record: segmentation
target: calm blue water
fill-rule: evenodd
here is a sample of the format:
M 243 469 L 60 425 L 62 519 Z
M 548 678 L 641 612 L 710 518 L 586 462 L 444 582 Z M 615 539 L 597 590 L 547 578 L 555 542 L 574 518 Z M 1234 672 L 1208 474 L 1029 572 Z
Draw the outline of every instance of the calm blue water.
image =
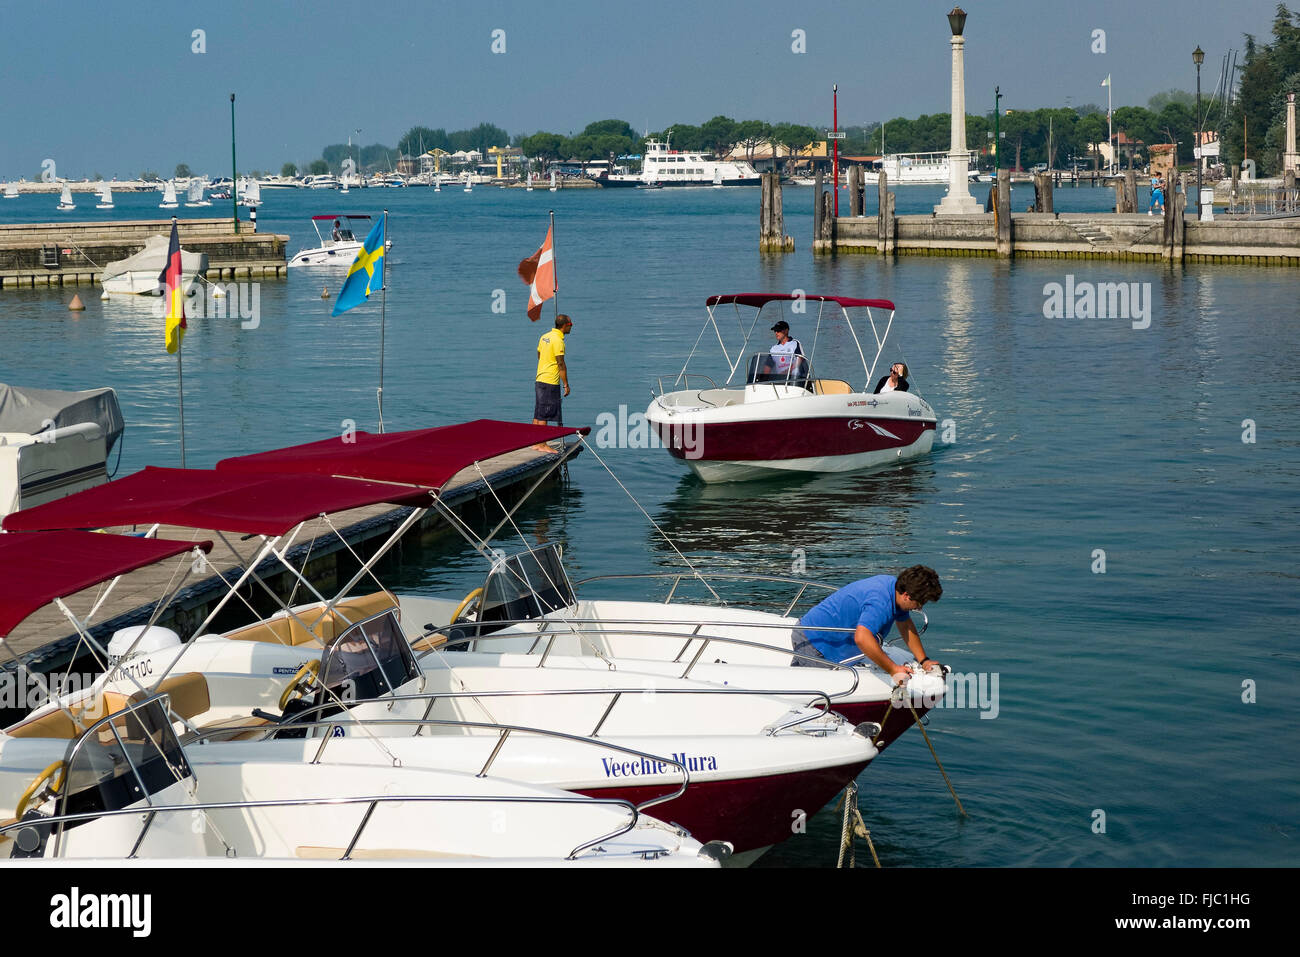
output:
M 593 425 L 600 412 L 644 410 L 655 375 L 676 372 L 697 336 L 707 294 L 790 289 L 893 299 L 899 306 L 895 334 L 917 390 L 956 428 L 956 440 L 919 462 L 877 473 L 703 488 L 660 450 L 612 449 L 601 454 L 688 556 L 716 565 L 785 575 L 800 548 L 810 576 L 842 582 L 923 561 L 939 570 L 946 592 L 930 612 L 926 649 L 959 671 L 999 675 L 998 717 L 982 720 L 977 709 L 936 711 L 928 729 L 970 817 L 960 822 L 921 737 L 912 731 L 861 777 L 861 805 L 885 865 L 1296 865 L 1300 840 L 1295 650 L 1300 351 L 1295 273 L 1277 269 L 920 258 L 810 257 L 811 189 L 786 190 L 787 225 L 799 252 L 759 257 L 756 190 L 509 192 L 480 188 L 470 194 L 422 189 L 269 195 L 258 228 L 291 234 L 290 252 L 309 244 L 311 213 L 392 211 L 384 409 L 390 430 L 482 417 L 530 418 L 537 326 L 528 323 L 516 263 L 538 247 L 554 207 L 561 308 L 575 317 L 566 422 Z M 335 433 L 347 418 L 374 429 L 379 304 L 332 319 L 320 288 L 338 289 L 338 275 L 298 272 L 261 286 L 261 326 L 245 330 L 234 320 L 192 320 L 184 351 L 189 465 Z M 128 422 L 121 471 L 178 462 L 174 367 L 147 301 L 99 300 L 83 286 L 84 314 L 66 312 L 69 289 L 0 292 L 0 381 L 54 388 L 116 387 Z M 564 542 L 576 575 L 673 567 L 675 557 L 590 456 L 582 458 L 567 488 L 549 493 L 520 519 L 525 533 Z M 1045 285 L 1075 281 L 1151 283 L 1150 328 L 1117 319 L 1044 319 Z M 484 569 L 466 546 L 406 552 L 399 587 L 460 594 L 478 583 Z M 832 866 L 839 827 L 827 812 L 765 862 Z M 11 220 L 52 221 L 56 197 L 24 197 L 0 207 Z M 1058 190 L 1057 209 L 1109 209 L 1111 190 Z M 941 188 L 900 190 L 899 212 L 923 212 L 942 196 Z M 117 217 L 161 216 L 156 197 L 120 197 Z M 698 371 L 717 371 L 721 356 L 705 340 Z M 494 289 L 506 290 L 508 314 L 493 313 Z M 805 339 L 812 318 L 785 313 Z M 1243 419 L 1254 420 L 1258 441 L 1243 444 Z M 1254 682 L 1257 703 L 1242 703 L 1243 682 Z M 1095 549 L 1105 550 L 1105 574 L 1093 574 Z M 1105 812 L 1106 833 L 1093 833 L 1094 811 Z M 1016 209 L 1033 198 L 1017 188 Z

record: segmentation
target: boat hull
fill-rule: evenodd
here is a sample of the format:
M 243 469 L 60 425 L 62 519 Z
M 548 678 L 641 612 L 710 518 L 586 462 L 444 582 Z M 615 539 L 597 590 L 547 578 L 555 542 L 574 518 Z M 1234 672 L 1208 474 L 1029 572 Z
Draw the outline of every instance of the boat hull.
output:
M 883 398 L 863 395 L 790 397 L 760 402 L 749 401 L 724 408 L 682 408 L 683 393 L 673 393 L 667 406 L 653 401 L 645 414 L 670 452 L 706 482 L 740 481 L 793 473 L 846 472 L 882 466 L 929 453 L 933 444 L 936 419 L 932 409 L 921 398 L 902 393 Z

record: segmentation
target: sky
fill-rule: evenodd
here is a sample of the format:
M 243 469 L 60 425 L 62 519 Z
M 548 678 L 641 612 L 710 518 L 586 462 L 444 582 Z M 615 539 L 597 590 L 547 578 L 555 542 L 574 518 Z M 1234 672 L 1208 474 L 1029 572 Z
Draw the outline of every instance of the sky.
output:
M 715 115 L 830 126 L 832 84 L 838 84 L 841 126 L 950 110 L 949 2 L 803 0 L 657 0 L 647 4 L 606 0 L 359 3 L 354 0 L 187 2 L 7 3 L 0 20 L 0 54 L 5 79 L 0 108 L 0 180 L 39 177 L 45 159 L 55 160 L 57 176 L 134 178 L 145 169 L 169 175 L 178 162 L 216 177 L 230 171 L 230 93 L 236 93 L 236 138 L 240 170 L 270 169 L 318 158 L 322 147 L 354 137 L 393 146 L 412 125 L 455 130 L 490 121 L 512 133 L 576 133 L 594 119 L 623 118 L 639 131 L 704 121 Z M 1268 41 L 1276 0 L 1093 0 L 1081 4 L 1046 0 L 970 0 L 965 35 L 967 113 L 988 112 L 998 84 L 1007 109 L 1107 103 L 1101 80 L 1112 74 L 1114 105 L 1145 105 L 1151 95 L 1170 88 L 1195 89 L 1192 49 L 1203 48 L 1202 90 L 1214 89 L 1225 52 L 1243 47 L 1243 33 Z

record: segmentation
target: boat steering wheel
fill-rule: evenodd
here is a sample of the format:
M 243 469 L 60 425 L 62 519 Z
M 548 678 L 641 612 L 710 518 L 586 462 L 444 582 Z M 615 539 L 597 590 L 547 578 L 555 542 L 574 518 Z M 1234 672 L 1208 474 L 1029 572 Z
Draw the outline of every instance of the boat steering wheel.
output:
M 21 819 L 28 805 L 41 789 L 44 784 L 57 774 L 59 778 L 48 787 L 48 796 L 58 795 L 66 779 L 66 764 L 62 759 L 52 763 L 39 774 L 22 794 L 15 808 L 15 819 Z
M 478 587 L 467 594 L 457 607 L 450 619 L 450 624 L 455 624 L 468 619 L 464 617 L 468 608 L 476 612 L 482 605 L 483 587 Z
M 307 687 L 317 679 L 321 665 L 320 659 L 314 659 L 304 664 L 297 672 L 286 687 L 279 700 L 279 708 L 283 712 L 291 700 L 305 695 Z

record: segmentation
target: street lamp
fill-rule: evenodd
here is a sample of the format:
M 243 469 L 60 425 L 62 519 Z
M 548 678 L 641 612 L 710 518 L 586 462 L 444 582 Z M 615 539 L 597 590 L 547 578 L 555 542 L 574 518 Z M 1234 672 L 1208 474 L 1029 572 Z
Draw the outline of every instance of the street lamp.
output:
M 231 195 L 232 201 L 232 211 L 234 223 L 234 233 L 238 236 L 239 230 L 238 203 L 238 195 L 236 179 L 237 175 L 237 168 L 235 155 L 235 95 L 232 91 L 230 95 L 231 111 L 231 129 L 232 163 Z
M 1194 156 L 1197 162 L 1197 205 L 1198 221 L 1202 218 L 1203 214 L 1201 202 L 1202 176 L 1203 159 L 1201 155 L 1203 148 L 1201 129 L 1201 96 L 1200 71 L 1204 58 L 1204 53 L 1198 45 L 1192 55 L 1196 67 L 1197 83 L 1196 116 L 1197 122 L 1196 145 Z

